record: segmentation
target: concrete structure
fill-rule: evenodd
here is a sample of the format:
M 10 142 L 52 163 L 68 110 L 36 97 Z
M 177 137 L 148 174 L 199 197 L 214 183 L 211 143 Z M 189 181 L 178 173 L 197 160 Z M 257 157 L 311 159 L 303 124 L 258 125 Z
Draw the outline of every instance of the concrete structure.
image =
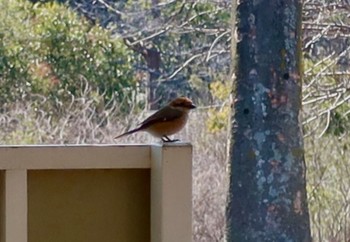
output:
M 0 242 L 94 242 L 98 241 L 109 242 L 180 242 L 192 241 L 192 148 L 190 144 L 178 144 L 132 145 L 93 145 L 45 146 L 0 146 Z

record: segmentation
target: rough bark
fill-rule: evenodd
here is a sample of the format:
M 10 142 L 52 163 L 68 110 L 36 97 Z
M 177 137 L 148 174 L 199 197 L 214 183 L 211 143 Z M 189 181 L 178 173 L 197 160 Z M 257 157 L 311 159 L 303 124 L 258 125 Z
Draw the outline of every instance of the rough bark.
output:
M 254 242 L 267 241 L 289 241 L 302 242 L 311 241 L 308 209 L 307 205 L 303 140 L 300 118 L 301 100 L 301 10 L 302 0 L 241 0 L 237 8 L 237 42 L 235 63 L 234 100 L 232 120 L 232 139 L 230 152 L 231 170 L 229 197 L 227 210 L 228 226 L 227 236 L 229 241 L 243 242 L 248 241 Z

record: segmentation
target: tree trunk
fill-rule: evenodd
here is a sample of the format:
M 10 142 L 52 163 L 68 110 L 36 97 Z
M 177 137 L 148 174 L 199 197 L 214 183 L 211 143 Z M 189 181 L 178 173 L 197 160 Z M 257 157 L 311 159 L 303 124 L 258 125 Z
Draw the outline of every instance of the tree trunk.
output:
M 227 210 L 228 228 L 227 236 L 228 241 L 243 242 L 258 242 L 262 241 L 281 242 L 285 241 L 304 242 L 311 241 L 306 192 L 304 152 L 300 118 L 301 100 L 301 24 L 302 0 L 241 0 L 237 8 L 237 33 L 238 43 L 234 52 L 238 55 L 233 57 L 235 78 L 234 85 L 234 102 L 232 116 L 232 140 L 230 150 L 231 169 L 229 195 Z

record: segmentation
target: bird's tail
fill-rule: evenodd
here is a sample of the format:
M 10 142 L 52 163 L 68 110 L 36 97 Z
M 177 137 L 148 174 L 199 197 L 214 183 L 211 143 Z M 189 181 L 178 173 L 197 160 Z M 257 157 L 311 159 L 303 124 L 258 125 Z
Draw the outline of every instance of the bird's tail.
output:
M 122 134 L 115 137 L 113 138 L 116 139 L 129 135 L 139 131 L 143 128 L 140 127 L 135 129 L 134 129 L 126 132 Z

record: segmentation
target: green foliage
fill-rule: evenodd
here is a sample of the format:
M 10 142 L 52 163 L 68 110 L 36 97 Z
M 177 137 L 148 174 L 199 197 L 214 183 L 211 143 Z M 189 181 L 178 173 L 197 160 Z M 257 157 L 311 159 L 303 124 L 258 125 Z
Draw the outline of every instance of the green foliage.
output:
M 129 98 L 136 85 L 133 76 L 132 66 L 133 62 L 130 52 L 123 43 L 121 39 L 111 37 L 109 32 L 96 25 L 92 25 L 87 21 L 79 16 L 67 7 L 53 2 L 33 4 L 27 1 L 2 0 L 0 4 L 2 8 L 0 15 L 0 70 L 1 74 L 0 79 L 1 84 L 0 103 L 10 103 L 16 100 L 28 99 L 30 95 L 37 94 L 43 95 L 50 100 L 68 101 L 71 96 L 77 97 L 81 96 L 83 83 L 88 85 L 93 91 L 104 95 L 103 103 L 115 97 L 121 101 Z
M 338 109 L 332 112 L 331 115 L 329 125 L 326 131 L 327 135 L 337 136 L 341 136 L 347 133 L 350 128 L 350 119 L 349 115 L 346 115 L 346 111 L 347 113 L 349 109 L 350 110 L 349 104 L 344 104 Z
M 340 97 L 346 94 L 342 88 L 342 82 L 347 81 L 340 75 L 331 74 L 335 73 L 339 67 L 335 61 L 331 59 L 326 59 L 319 61 L 314 61 L 310 59 L 304 59 L 304 67 L 306 71 L 306 75 L 304 79 L 305 84 L 311 86 L 304 89 L 304 94 L 315 101 L 311 103 L 313 109 L 317 108 L 323 114 L 321 117 L 326 128 L 326 134 L 330 136 L 340 136 L 345 134 L 350 128 L 350 120 L 349 115 L 350 106 L 348 102 L 342 102 Z M 341 102 L 337 105 L 337 100 Z M 304 108 L 308 108 L 306 104 Z
M 322 85 L 334 85 L 338 82 L 337 81 L 336 77 L 331 75 L 324 77 L 321 78 L 320 74 L 322 74 L 326 69 L 329 73 L 329 71 L 333 71 L 332 72 L 336 70 L 336 67 L 334 61 L 330 60 L 315 61 L 311 59 L 306 58 L 303 60 L 304 68 L 305 72 L 306 70 L 304 81 L 305 85 L 315 81 L 315 77 L 317 81 L 322 80 Z
M 215 133 L 219 132 L 223 130 L 227 129 L 228 120 L 230 112 L 230 106 L 228 105 L 224 105 L 219 108 L 221 109 L 215 108 L 210 108 L 209 111 L 209 117 L 207 120 L 207 126 L 210 132 Z M 214 98 L 220 101 L 225 103 L 225 101 L 229 100 L 229 97 L 231 89 L 229 84 L 224 82 L 219 81 L 215 81 L 210 84 L 210 89 L 212 94 Z

